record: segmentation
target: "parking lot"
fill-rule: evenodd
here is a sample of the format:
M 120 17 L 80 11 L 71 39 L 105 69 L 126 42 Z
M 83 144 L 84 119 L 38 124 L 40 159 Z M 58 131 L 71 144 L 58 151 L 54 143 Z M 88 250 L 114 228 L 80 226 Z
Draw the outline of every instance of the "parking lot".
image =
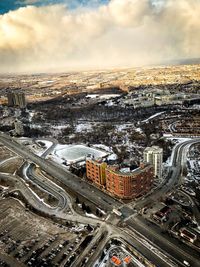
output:
M 87 226 L 74 224 L 68 222 L 64 225 L 48 220 L 30 212 L 17 200 L 10 198 L 8 199 L 0 199 L 0 266 L 20 266 L 49 267 L 58 266 L 69 267 L 75 260 L 79 256 L 81 251 L 81 247 L 89 233 L 94 229 Z

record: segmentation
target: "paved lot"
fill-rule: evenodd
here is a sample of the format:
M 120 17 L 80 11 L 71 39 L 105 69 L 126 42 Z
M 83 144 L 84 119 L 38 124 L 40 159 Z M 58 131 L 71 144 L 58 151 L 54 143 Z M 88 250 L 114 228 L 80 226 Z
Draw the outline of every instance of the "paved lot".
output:
M 84 225 L 71 224 L 67 224 L 64 226 L 36 215 L 27 210 L 18 200 L 13 199 L 0 199 L 0 261 L 5 262 L 10 266 L 40 266 L 40 261 L 48 263 L 48 267 L 55 266 L 56 263 L 59 263 L 58 266 L 64 266 L 69 257 L 73 254 L 77 257 L 76 251 L 89 233 L 89 232 Z M 32 265 L 29 263 L 32 262 Z

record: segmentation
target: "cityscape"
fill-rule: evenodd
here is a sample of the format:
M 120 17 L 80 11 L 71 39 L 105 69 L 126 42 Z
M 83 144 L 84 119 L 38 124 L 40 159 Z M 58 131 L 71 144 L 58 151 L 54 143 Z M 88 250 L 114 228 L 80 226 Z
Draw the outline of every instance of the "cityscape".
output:
M 0 267 L 187 267 L 200 267 L 200 89 L 199 20 L 200 0 L 44 0 L 3 0 L 0 4 L 0 191 Z

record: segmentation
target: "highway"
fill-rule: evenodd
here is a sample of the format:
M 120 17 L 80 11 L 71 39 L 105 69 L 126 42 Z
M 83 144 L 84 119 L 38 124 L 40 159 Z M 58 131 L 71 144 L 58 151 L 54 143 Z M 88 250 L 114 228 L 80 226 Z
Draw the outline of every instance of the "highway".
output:
M 127 225 L 127 227 L 131 230 L 141 234 L 144 237 L 160 250 L 167 255 L 171 257 L 171 259 L 178 263 L 178 267 L 183 261 L 184 260 L 186 260 L 191 263 L 191 266 L 198 267 L 199 267 L 199 253 L 180 241 L 180 242 L 167 234 L 163 233 L 160 228 L 152 223 L 148 222 L 140 216 L 137 216 L 126 221 Z
M 63 168 L 56 163 L 55 162 L 51 162 L 41 157 L 36 155 L 25 147 L 17 142 L 12 138 L 0 132 L 0 142 L 6 146 L 11 150 L 26 160 L 34 163 L 51 176 L 65 184 L 69 189 L 71 191 L 83 197 L 93 203 L 102 209 L 109 212 L 113 210 L 114 207 L 117 207 L 123 203 L 113 198 L 105 193 L 94 186 L 85 181 L 80 180 L 80 178 L 74 175 L 64 168 Z
M 13 191 L 17 191 L 21 192 L 21 193 L 28 203 L 37 210 L 45 214 L 68 221 L 77 222 L 77 223 L 94 225 L 95 226 L 99 225 L 103 222 L 98 219 L 86 217 L 75 213 L 71 214 L 68 214 L 58 209 L 47 204 L 37 196 L 25 182 L 21 177 L 15 175 L 7 174 L 0 173 L 0 179 L 7 180 L 8 180 L 13 183 L 14 187 L 15 187 Z
M 32 162 L 38 166 L 47 173 L 65 184 L 72 191 L 76 192 L 101 208 L 109 212 L 115 207 L 121 207 L 122 212 L 125 210 L 126 214 L 123 213 L 125 220 L 126 226 L 121 229 L 112 225 L 112 222 L 106 222 L 107 226 L 112 227 L 112 231 L 119 237 L 126 236 L 125 240 L 130 241 L 131 238 L 124 232 L 128 230 L 137 235 L 139 235 L 151 241 L 152 245 L 159 249 L 174 261 L 178 262 L 178 266 L 183 266 L 182 261 L 186 260 L 194 267 L 199 266 L 199 254 L 183 243 L 179 244 L 177 240 L 161 233 L 160 229 L 151 224 L 139 215 L 128 206 L 122 206 L 120 201 L 116 200 L 84 181 L 80 181 L 80 179 L 63 168 L 59 167 L 58 164 L 49 161 L 34 154 L 25 147 L 6 135 L 1 133 L 0 136 L 0 142 L 14 152 L 28 161 Z M 172 154 L 172 163 L 169 169 L 169 174 L 167 178 L 159 188 L 152 192 L 153 193 L 144 199 L 137 202 L 135 206 L 138 210 L 149 203 L 153 203 L 159 200 L 160 197 L 172 190 L 175 186 L 179 184 L 181 180 L 181 173 L 183 165 L 183 159 L 182 155 L 186 152 L 186 148 L 188 149 L 190 145 L 200 142 L 200 139 L 195 139 L 176 145 Z M 138 244 L 133 236 L 132 240 L 133 244 L 137 244 L 136 248 L 149 259 L 151 258 L 160 267 L 173 266 L 154 254 L 152 250 L 145 247 L 144 244 Z M 56 216 L 66 219 L 83 223 L 96 224 L 102 224 L 102 220 L 89 218 L 76 214 L 64 214 L 60 211 L 56 211 Z M 32 180 L 36 178 L 34 172 L 31 171 L 27 176 L 32 176 Z M 47 185 L 43 185 L 45 190 Z M 48 188 L 48 190 L 52 190 L 52 188 Z M 68 199 L 68 203 L 70 203 L 70 199 Z
M 166 178 L 161 185 L 158 186 L 153 192 L 143 199 L 135 202 L 135 200 L 131 205 L 130 203 L 126 206 L 130 206 L 133 207 L 138 210 L 150 204 L 156 203 L 161 197 L 171 191 L 176 186 L 181 182 L 181 177 L 182 169 L 185 165 L 184 159 L 186 158 L 181 155 L 185 155 L 190 146 L 192 145 L 200 142 L 200 139 L 196 139 L 192 140 L 186 141 L 175 146 L 173 150 L 172 155 L 171 166 L 169 166 L 168 174 Z
M 178 241 L 168 235 L 163 236 L 159 228 L 154 225 L 140 216 L 139 216 L 126 217 L 126 221 L 127 227 L 141 234 L 149 240 L 153 241 L 153 244 L 160 248 L 173 258 L 179 261 L 179 264 L 185 260 L 192 264 L 190 266 L 199 267 L 199 253 L 195 251 L 186 245 L 181 242 L 181 246 Z M 187 149 L 192 145 L 200 142 L 200 139 L 196 139 L 181 143 L 175 146 L 173 153 L 172 163 L 169 171 L 169 175 L 162 185 L 162 186 L 155 190 L 151 195 L 144 199 L 138 202 L 135 206 L 135 208 L 139 209 L 149 204 L 152 204 L 159 200 L 163 195 L 171 191 L 175 186 L 179 184 L 181 180 L 181 176 L 182 168 L 184 165 L 183 156 L 181 155 L 185 154 Z
M 23 167 L 24 171 L 25 169 L 25 173 L 24 177 L 26 178 L 26 177 L 38 186 L 39 186 L 40 189 L 46 192 L 47 192 L 58 200 L 58 204 L 57 208 L 64 211 L 67 207 L 72 211 L 70 212 L 74 212 L 72 207 L 71 200 L 67 193 L 60 187 L 56 184 L 52 182 L 52 181 L 48 179 L 38 171 L 36 169 L 35 163 L 34 165 L 33 163 L 29 164 L 25 163 Z

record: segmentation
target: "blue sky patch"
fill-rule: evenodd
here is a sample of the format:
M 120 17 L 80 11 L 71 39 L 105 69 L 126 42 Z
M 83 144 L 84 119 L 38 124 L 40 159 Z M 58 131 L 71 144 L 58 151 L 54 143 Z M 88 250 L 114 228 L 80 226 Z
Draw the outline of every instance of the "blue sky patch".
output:
M 80 6 L 82 6 L 95 7 L 106 3 L 110 1 L 108 0 L 0 0 L 0 14 L 3 14 L 8 12 L 11 10 L 15 10 L 21 7 L 24 7 L 28 5 L 43 6 L 53 4 L 66 4 L 69 8 L 74 9 Z

